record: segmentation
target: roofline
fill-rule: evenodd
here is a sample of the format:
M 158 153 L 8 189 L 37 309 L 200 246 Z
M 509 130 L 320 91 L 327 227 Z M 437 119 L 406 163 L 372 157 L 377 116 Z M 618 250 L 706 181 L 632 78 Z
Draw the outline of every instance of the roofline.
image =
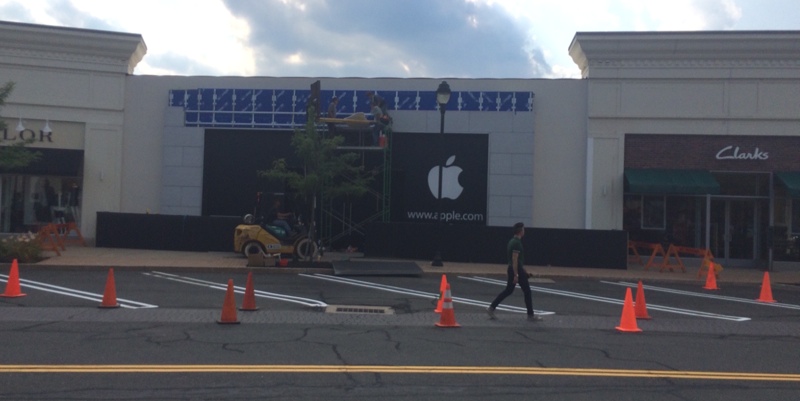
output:
M 142 35 L 136 34 L 78 28 L 0 21 L 0 52 L 9 57 L 21 57 L 30 59 L 65 59 L 95 66 L 102 69 L 112 69 L 130 74 L 148 51 Z
M 0 28 L 4 25 L 11 27 L 25 27 L 34 30 L 55 30 L 67 32 L 74 32 L 76 33 L 81 32 L 91 34 L 96 34 L 116 36 L 125 36 L 133 38 L 142 38 L 140 34 L 121 32 L 100 30 L 96 29 L 80 28 L 61 26 L 29 23 L 9 21 L 4 21 L 0 20 Z

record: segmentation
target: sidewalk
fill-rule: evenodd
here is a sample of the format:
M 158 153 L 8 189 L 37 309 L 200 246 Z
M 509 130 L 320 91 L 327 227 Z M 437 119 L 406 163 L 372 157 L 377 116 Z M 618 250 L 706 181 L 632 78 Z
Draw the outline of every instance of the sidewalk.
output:
M 58 256 L 50 252 L 44 252 L 49 258 L 32 266 L 75 268 L 98 268 L 161 269 L 165 270 L 186 269 L 202 270 L 207 269 L 259 270 L 275 273 L 294 273 L 310 269 L 272 267 L 274 268 L 247 267 L 247 260 L 240 255 L 230 252 L 194 252 L 86 247 L 69 247 Z M 634 281 L 641 280 L 649 282 L 660 281 L 675 281 L 704 283 L 705 277 L 697 278 L 697 267 L 691 264 L 687 265 L 687 272 L 659 272 L 656 267 L 645 271 L 643 266 L 630 264 L 627 270 L 544 266 L 529 266 L 527 270 L 536 277 L 549 278 L 583 278 Z M 432 267 L 430 261 L 415 261 L 425 274 L 505 275 L 506 265 L 494 264 L 445 262 L 443 267 Z M 750 283 L 760 285 L 763 279 L 763 271 L 752 268 L 725 268 L 720 274 L 718 283 Z M 800 285 L 800 269 L 786 269 L 769 272 L 772 284 L 785 284 Z M 329 253 L 325 254 L 323 261 L 350 260 L 368 260 L 358 253 Z

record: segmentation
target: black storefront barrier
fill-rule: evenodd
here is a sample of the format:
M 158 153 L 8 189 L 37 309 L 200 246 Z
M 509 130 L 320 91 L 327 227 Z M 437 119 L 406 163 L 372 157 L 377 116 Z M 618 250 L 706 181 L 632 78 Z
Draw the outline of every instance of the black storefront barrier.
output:
M 440 250 L 443 261 L 479 263 L 506 263 L 505 249 L 512 232 L 510 227 L 498 227 L 413 223 L 373 223 L 368 226 L 364 250 L 365 256 L 371 257 L 422 260 L 432 259 L 435 252 Z M 229 216 L 191 216 L 98 212 L 96 246 L 101 247 L 185 251 L 207 251 L 232 252 L 234 229 L 241 221 L 241 217 Z M 627 232 L 619 230 L 597 230 L 526 228 L 524 239 L 526 265 L 627 269 Z
M 97 212 L 96 247 L 187 251 L 233 251 L 233 239 L 235 227 L 242 222 L 241 217 L 229 216 L 192 216 Z
M 511 228 L 497 227 L 408 223 L 373 223 L 368 227 L 364 252 L 368 257 L 387 257 L 420 260 L 432 259 L 435 252 L 440 250 L 443 261 L 481 263 L 507 263 L 505 252 L 507 243 L 513 234 Z M 591 230 L 569 229 L 527 228 L 523 241 L 526 264 L 577 267 L 623 269 L 627 269 L 627 232 L 619 230 Z

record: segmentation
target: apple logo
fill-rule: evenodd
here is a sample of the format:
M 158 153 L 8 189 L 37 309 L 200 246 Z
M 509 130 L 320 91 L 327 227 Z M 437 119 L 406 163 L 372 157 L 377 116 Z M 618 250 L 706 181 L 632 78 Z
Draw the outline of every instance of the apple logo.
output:
M 464 189 L 458 182 L 458 178 L 463 170 L 457 166 L 452 166 L 457 156 L 453 155 L 448 158 L 445 166 L 435 166 L 429 171 L 428 178 L 428 184 L 431 192 L 436 199 L 448 198 L 454 200 L 458 198 Z M 442 194 L 437 194 L 439 187 L 439 171 L 442 170 Z

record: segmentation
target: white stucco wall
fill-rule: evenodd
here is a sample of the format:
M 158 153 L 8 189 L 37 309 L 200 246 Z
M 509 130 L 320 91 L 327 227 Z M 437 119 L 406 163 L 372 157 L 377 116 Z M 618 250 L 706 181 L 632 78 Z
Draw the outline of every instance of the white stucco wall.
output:
M 586 137 L 586 100 L 587 82 L 583 80 L 542 80 L 537 90 L 536 114 L 537 114 L 534 154 L 534 173 L 533 226 L 548 228 L 566 228 L 577 229 L 584 228 L 586 169 L 587 142 Z

